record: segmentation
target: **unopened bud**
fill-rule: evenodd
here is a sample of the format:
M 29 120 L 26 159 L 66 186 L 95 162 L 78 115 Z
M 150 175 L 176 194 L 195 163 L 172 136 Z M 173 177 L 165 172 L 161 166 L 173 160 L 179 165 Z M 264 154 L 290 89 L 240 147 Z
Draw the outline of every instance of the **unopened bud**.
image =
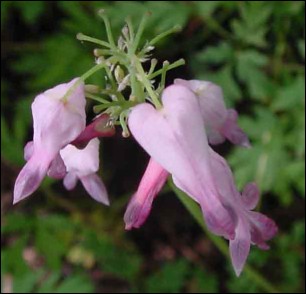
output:
M 129 39 L 129 30 L 127 25 L 125 25 L 122 29 L 122 35 L 126 38 L 124 39 Z
M 122 137 L 127 138 L 131 135 L 130 134 L 128 131 L 123 131 L 122 133 Z
M 105 62 L 105 58 L 103 56 L 99 56 L 101 57 L 96 58 L 96 64 L 103 64 L 101 63 Z
M 118 47 L 120 50 L 124 49 L 125 45 L 125 42 L 122 36 L 121 35 L 118 39 Z
M 89 85 L 85 85 L 85 91 L 92 94 L 98 94 L 101 90 L 101 88 L 99 86 L 91 84 L 87 84 Z
M 103 51 L 100 49 L 96 49 L 98 48 L 94 49 L 93 53 L 95 57 L 99 57 L 103 56 Z
M 124 78 L 125 75 L 123 70 L 118 64 L 115 69 L 114 73 L 116 80 L 118 83 L 118 84 L 122 82 Z

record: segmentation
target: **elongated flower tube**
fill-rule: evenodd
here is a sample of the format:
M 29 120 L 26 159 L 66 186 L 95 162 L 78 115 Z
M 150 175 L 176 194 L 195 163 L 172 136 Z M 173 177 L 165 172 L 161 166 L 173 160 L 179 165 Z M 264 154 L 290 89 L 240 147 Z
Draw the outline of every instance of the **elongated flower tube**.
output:
M 77 147 L 81 148 L 86 146 L 89 141 L 94 138 L 101 137 L 109 137 L 114 135 L 115 133 L 115 129 L 113 125 L 111 123 L 109 115 L 104 113 L 98 116 L 88 125 L 86 127 L 82 132 L 71 144 L 76 146 Z
M 142 178 L 136 193 L 134 194 L 129 203 L 126 211 L 124 216 L 124 220 L 126 225 L 125 227 L 128 231 L 133 228 L 139 228 L 145 221 L 150 213 L 153 201 L 164 185 L 168 177 L 169 173 L 161 166 L 151 158 L 144 174 Z
M 77 77 L 68 83 L 59 85 L 37 96 L 32 104 L 33 128 L 34 129 L 33 144 L 28 150 L 26 157 L 30 157 L 28 161 L 19 174 L 15 183 L 14 192 L 14 204 L 30 195 L 36 190 L 47 173 L 51 163 L 58 155 L 60 150 L 79 135 L 85 127 L 86 120 L 85 107 L 84 84 L 80 83 L 69 94 L 68 90 L 79 81 Z
M 219 144 L 224 142 L 225 138 L 234 144 L 240 145 L 244 147 L 251 147 L 247 136 L 238 125 L 237 122 L 238 115 L 235 109 L 226 109 L 221 88 L 213 83 L 205 81 L 191 80 L 175 79 L 175 84 L 184 86 L 193 91 L 198 98 L 206 129 L 208 138 L 210 144 Z
M 90 141 L 84 149 L 80 149 L 70 144 L 60 151 L 60 154 L 66 167 L 67 173 L 64 179 L 64 185 L 67 190 L 72 190 L 76 185 L 78 180 L 80 180 L 88 194 L 95 200 L 109 206 L 109 202 L 107 192 L 103 182 L 96 173 L 99 168 L 99 140 L 96 138 Z
M 163 109 L 157 110 L 151 105 L 146 103 L 140 104 L 133 108 L 129 116 L 128 124 L 132 134 L 138 142 L 149 154 L 152 158 L 171 174 L 176 185 L 199 203 L 202 209 L 205 220 L 209 229 L 217 235 L 221 235 L 229 239 L 234 239 L 235 235 L 235 220 L 232 215 L 221 202 L 220 197 L 213 178 L 209 160 L 209 148 L 207 138 L 205 132 L 203 119 L 199 107 L 199 102 L 194 93 L 184 86 L 176 85 L 172 85 L 164 90 L 162 95 Z
M 277 227 L 273 220 L 260 213 L 251 211 L 251 210 L 255 208 L 259 199 L 259 191 L 255 183 L 250 183 L 246 185 L 241 195 L 235 186 L 233 176 L 229 166 L 223 158 L 211 149 L 210 151 L 211 157 L 211 164 L 214 180 L 217 186 L 218 191 L 224 205 L 233 212 L 237 220 L 237 224 L 235 230 L 235 238 L 230 241 L 230 253 L 233 266 L 238 277 L 239 276 L 245 263 L 250 250 L 250 245 L 255 244 L 262 249 L 268 249 L 269 247 L 266 243 L 266 241 L 274 237 L 277 232 Z

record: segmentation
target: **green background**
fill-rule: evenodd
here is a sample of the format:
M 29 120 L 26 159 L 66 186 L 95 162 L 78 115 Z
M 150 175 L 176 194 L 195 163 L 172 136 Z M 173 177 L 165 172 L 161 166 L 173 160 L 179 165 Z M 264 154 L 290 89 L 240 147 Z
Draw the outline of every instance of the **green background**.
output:
M 305 50 L 305 5 L 303 1 L 202 1 L 107 2 L 97 1 L 1 1 L 1 235 L 1 292 L 48 293 L 101 293 L 105 292 L 186 293 L 256 293 L 279 292 L 283 293 L 304 292 L 305 258 L 304 248 L 305 228 Z M 74 38 L 78 32 L 102 39 L 106 38 L 103 23 L 96 13 L 99 8 L 105 8 L 117 36 L 129 14 L 136 25 L 147 10 L 152 12 L 143 41 L 175 25 L 181 25 L 183 30 L 159 43 L 154 53 L 161 66 L 163 60 L 173 61 L 184 57 L 187 65 L 176 69 L 167 76 L 167 83 L 171 84 L 174 78 L 211 80 L 222 86 L 227 106 L 236 108 L 240 112 L 239 123 L 249 136 L 253 147 L 245 150 L 226 143 L 215 149 L 229 160 L 239 189 L 249 181 L 255 180 L 259 185 L 262 194 L 260 210 L 275 220 L 279 227 L 279 234 L 270 242 L 271 248 L 268 252 L 253 248 L 247 263 L 257 273 L 253 276 L 244 271 L 238 280 L 233 273 L 230 262 L 217 248 L 214 241 L 201 229 L 167 185 L 155 202 L 149 219 L 141 229 L 128 232 L 124 230 L 123 216 L 125 208 L 143 173 L 148 157 L 132 139 L 125 140 L 119 135 L 103 140 L 101 151 L 101 174 L 109 190 L 112 205 L 107 209 L 91 200 L 80 185 L 72 192 L 64 191 L 62 183 L 45 180 L 41 188 L 30 197 L 16 206 L 12 206 L 12 187 L 23 163 L 23 147 L 32 135 L 30 104 L 38 93 L 82 74 L 94 64 L 92 45 L 79 42 Z M 100 83 L 103 75 L 95 75 L 90 82 Z

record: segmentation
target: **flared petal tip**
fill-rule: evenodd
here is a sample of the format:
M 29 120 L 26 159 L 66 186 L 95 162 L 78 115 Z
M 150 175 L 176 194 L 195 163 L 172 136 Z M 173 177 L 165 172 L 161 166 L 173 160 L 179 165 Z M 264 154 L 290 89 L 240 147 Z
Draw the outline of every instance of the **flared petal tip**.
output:
M 129 231 L 133 229 L 134 228 L 132 224 L 130 223 L 126 223 L 125 226 L 125 230 Z
M 248 138 L 245 138 L 240 144 L 241 147 L 248 148 L 252 148 L 252 146 Z
M 237 277 L 240 277 L 241 274 L 243 269 L 243 265 L 242 267 L 236 268 L 234 266 L 234 270 Z
M 105 186 L 103 182 L 98 176 L 98 175 L 94 173 L 80 178 L 81 181 L 85 189 L 92 198 L 98 202 L 108 206 L 110 205 L 110 203 L 107 191 Z
M 239 277 L 243 269 L 250 251 L 250 241 L 241 239 L 239 237 L 234 240 L 230 242 L 230 253 L 233 266 L 236 275 Z
M 15 196 L 14 194 L 13 199 L 13 205 L 15 205 L 20 202 L 23 198 L 19 196 Z

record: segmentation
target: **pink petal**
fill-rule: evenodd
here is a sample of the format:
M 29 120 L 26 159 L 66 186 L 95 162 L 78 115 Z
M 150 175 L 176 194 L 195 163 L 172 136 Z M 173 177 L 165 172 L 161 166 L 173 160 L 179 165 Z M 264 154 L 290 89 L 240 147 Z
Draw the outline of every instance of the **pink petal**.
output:
M 233 109 L 226 109 L 224 101 L 222 89 L 218 86 L 210 82 L 205 81 L 176 79 L 174 83 L 184 86 L 191 90 L 195 93 L 199 100 L 201 111 L 204 121 L 209 143 L 213 145 L 223 143 L 226 138 L 233 143 L 246 147 L 250 147 L 249 141 L 246 135 L 237 124 L 238 113 Z
M 249 253 L 250 249 L 251 242 L 250 241 L 250 234 L 249 230 L 248 223 L 247 221 L 242 220 L 238 222 L 238 225 L 236 231 L 236 236 L 234 240 L 230 240 L 230 254 L 232 262 L 235 272 L 237 276 L 240 276 L 241 272 L 243 268 Z
M 14 195 L 13 204 L 15 204 L 23 199 L 27 197 L 35 191 L 39 186 L 46 174 L 49 167 L 51 159 L 44 155 L 34 154 L 25 165 L 19 174 L 16 180 L 14 188 Z
M 209 165 L 208 143 L 205 134 L 204 126 L 197 99 L 187 88 L 174 85 L 165 89 L 162 97 L 164 108 L 157 112 L 151 105 L 145 104 L 141 104 L 135 107 L 132 111 L 129 118 L 129 126 L 134 137 L 147 152 L 177 180 L 184 185 L 189 193 L 192 191 L 192 197 L 196 199 L 201 205 L 206 221 L 216 234 L 222 235 L 232 238 L 234 234 L 234 225 L 232 217 L 220 202 L 219 197 L 213 182 L 211 172 Z
M 265 241 L 272 239 L 276 234 L 278 232 L 278 228 L 276 224 L 273 220 L 266 216 L 258 212 L 250 211 L 249 213 L 249 217 L 253 227 L 254 227 L 254 240 L 252 240 L 256 245 L 259 241 L 255 241 L 261 239 Z M 260 237 L 257 235 L 260 234 Z
M 71 171 L 77 174 L 78 178 L 84 176 L 97 172 L 99 168 L 99 146 L 100 142 L 97 138 L 91 140 L 84 149 L 80 149 L 70 144 L 60 151 L 60 154 L 63 160 L 67 170 L 69 172 Z
M 37 96 L 32 104 L 32 109 L 34 132 L 34 142 L 35 148 L 47 152 L 56 156 L 60 149 L 61 149 L 77 137 L 85 127 L 86 122 L 85 105 L 84 84 L 82 83 L 68 96 L 66 101 L 61 100 L 69 90 L 71 86 L 75 84 L 78 79 L 75 79 L 68 83 L 59 85 Z
M 102 203 L 106 205 L 109 205 L 109 201 L 107 191 L 104 184 L 100 178 L 94 173 L 89 175 L 81 177 L 80 179 L 85 189 L 91 197 L 97 201 Z
M 253 183 L 247 183 L 242 192 L 242 200 L 244 205 L 247 210 L 251 210 L 255 208 L 259 200 L 259 190 L 256 184 L 257 183 L 251 182 Z
M 190 89 L 195 93 L 199 100 L 200 108 L 203 118 L 205 125 L 205 127 L 210 144 L 218 144 L 223 143 L 225 139 L 224 136 L 220 131 L 226 119 L 227 115 L 226 108 L 224 102 L 222 89 L 218 86 L 210 82 L 205 81 L 191 80 L 187 80 L 175 79 L 174 83 L 182 85 Z
M 24 148 L 24 159 L 27 161 L 31 158 L 34 152 L 34 145 L 33 141 L 29 141 L 29 143 L 28 141 Z
M 238 113 L 233 109 L 229 109 L 228 111 L 227 118 L 224 124 L 221 129 L 222 134 L 230 141 L 234 144 L 240 145 L 244 147 L 251 147 L 250 143 L 247 136 L 238 125 L 237 122 Z
M 71 190 L 75 188 L 76 184 L 77 184 L 78 178 L 76 174 L 77 173 L 72 172 L 68 172 L 64 178 L 64 182 L 63 180 L 64 185 L 67 190 Z
M 138 228 L 144 223 L 148 216 L 151 210 L 153 200 L 157 195 L 164 185 L 169 173 L 156 162 L 151 158 L 144 174 L 139 185 L 137 192 L 133 196 L 129 203 L 126 211 L 124 216 L 124 220 L 126 225 L 125 227 L 128 231 L 133 228 Z
M 71 91 L 71 87 L 76 85 L 77 78 L 68 83 L 59 85 L 37 96 L 32 104 L 33 127 L 34 129 L 33 143 L 28 143 L 24 151 L 25 160 L 29 160 L 22 170 L 15 183 L 14 203 L 28 196 L 36 190 L 46 173 L 52 160 L 56 158 L 60 150 L 70 142 L 76 138 L 85 127 L 85 122 L 86 118 L 85 111 L 85 106 L 84 83 L 82 82 Z
M 58 154 L 53 161 L 52 161 L 47 174 L 50 177 L 56 179 L 61 179 L 65 177 L 66 173 L 66 167 L 62 158 L 59 153 Z

